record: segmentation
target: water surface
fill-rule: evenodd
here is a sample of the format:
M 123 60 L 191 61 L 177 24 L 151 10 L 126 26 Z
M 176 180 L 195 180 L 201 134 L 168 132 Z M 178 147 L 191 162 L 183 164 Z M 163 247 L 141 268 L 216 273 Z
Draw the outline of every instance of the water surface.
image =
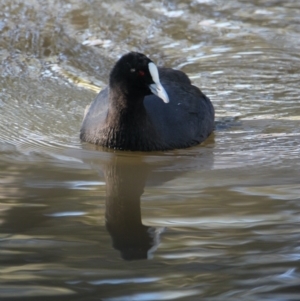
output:
M 299 105 L 300 29 L 299 20 L 300 2 L 296 1 L 219 1 L 215 0 L 141 1 L 16 1 L 0 0 L 0 247 L 0 300 L 103 300 L 107 301 L 144 300 L 300 300 L 300 258 L 300 181 L 299 144 L 300 109 Z M 216 131 L 203 145 L 183 150 L 149 153 L 110 151 L 81 143 L 78 136 L 84 109 L 106 83 L 111 66 L 121 55 L 130 50 L 144 52 L 159 64 L 183 70 L 211 98 L 216 110 Z

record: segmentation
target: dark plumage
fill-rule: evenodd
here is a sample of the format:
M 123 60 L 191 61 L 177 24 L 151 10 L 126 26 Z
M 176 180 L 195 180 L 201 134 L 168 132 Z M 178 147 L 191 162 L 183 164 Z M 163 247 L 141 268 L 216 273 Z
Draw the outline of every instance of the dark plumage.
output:
M 184 148 L 198 144 L 205 140 L 214 129 L 214 108 L 209 99 L 196 87 L 192 85 L 187 75 L 180 71 L 167 68 L 158 68 L 159 78 L 155 75 L 157 68 L 149 58 L 142 54 L 134 52 L 130 52 L 119 59 L 110 74 L 109 85 L 97 95 L 85 115 L 80 132 L 80 138 L 84 141 L 115 149 L 138 151 L 144 151 L 167 150 L 179 148 Z

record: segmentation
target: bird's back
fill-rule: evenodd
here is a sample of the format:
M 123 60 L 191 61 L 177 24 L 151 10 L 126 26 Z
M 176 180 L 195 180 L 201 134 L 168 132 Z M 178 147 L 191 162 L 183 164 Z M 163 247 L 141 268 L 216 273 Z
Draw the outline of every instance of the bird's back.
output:
M 168 149 L 177 148 L 181 148 L 191 146 L 200 143 L 205 140 L 214 129 L 214 108 L 208 97 L 207 97 L 196 87 L 191 84 L 189 79 L 183 72 L 175 70 L 169 69 L 167 73 L 162 69 L 160 76 L 161 82 L 169 97 L 170 101 L 168 104 L 164 104 L 156 95 L 150 95 L 145 97 L 144 102 L 147 111 L 157 132 L 159 132 L 166 144 Z

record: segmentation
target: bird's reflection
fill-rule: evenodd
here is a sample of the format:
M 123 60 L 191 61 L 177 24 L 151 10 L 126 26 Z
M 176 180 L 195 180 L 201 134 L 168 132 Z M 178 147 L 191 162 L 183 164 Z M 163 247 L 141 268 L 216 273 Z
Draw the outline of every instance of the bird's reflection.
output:
M 161 229 L 157 229 L 143 225 L 141 215 L 141 211 L 140 202 L 145 186 L 159 185 L 176 178 L 188 171 L 211 168 L 213 161 L 212 151 L 208 148 L 196 148 L 194 152 L 181 151 L 173 154 L 143 155 L 135 153 L 124 153 L 120 152 L 112 153 L 101 168 L 104 172 L 106 184 L 106 227 L 112 238 L 113 246 L 115 249 L 119 250 L 123 259 L 128 260 L 146 259 L 150 257 L 158 245 Z M 213 142 L 213 136 L 210 141 Z
M 125 157 L 115 155 L 111 160 L 105 169 L 106 185 L 106 227 L 112 238 L 114 248 L 120 251 L 123 259 L 128 260 L 146 259 L 149 255 L 149 251 L 156 245 L 157 241 L 155 233 L 155 229 L 142 224 L 141 216 L 140 199 L 144 191 L 146 180 L 150 170 L 149 165 L 138 159 L 133 162 Z

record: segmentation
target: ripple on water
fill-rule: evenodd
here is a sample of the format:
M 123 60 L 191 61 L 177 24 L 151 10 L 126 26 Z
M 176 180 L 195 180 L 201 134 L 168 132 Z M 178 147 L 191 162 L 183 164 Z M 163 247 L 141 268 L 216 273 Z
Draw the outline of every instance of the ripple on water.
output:
M 108 298 L 103 299 L 106 301 L 138 301 L 143 300 L 147 301 L 158 300 L 174 300 L 186 297 L 191 297 L 197 295 L 202 291 L 198 290 L 187 290 L 181 291 L 171 290 L 173 291 L 151 292 L 146 292 L 138 294 L 131 295 L 118 297 Z
M 75 294 L 77 292 L 61 287 L 48 286 L 32 285 L 0 285 L 0 293 L 3 299 L 4 298 L 17 298 L 21 296 L 24 298 L 44 297 L 59 296 L 66 296 Z

